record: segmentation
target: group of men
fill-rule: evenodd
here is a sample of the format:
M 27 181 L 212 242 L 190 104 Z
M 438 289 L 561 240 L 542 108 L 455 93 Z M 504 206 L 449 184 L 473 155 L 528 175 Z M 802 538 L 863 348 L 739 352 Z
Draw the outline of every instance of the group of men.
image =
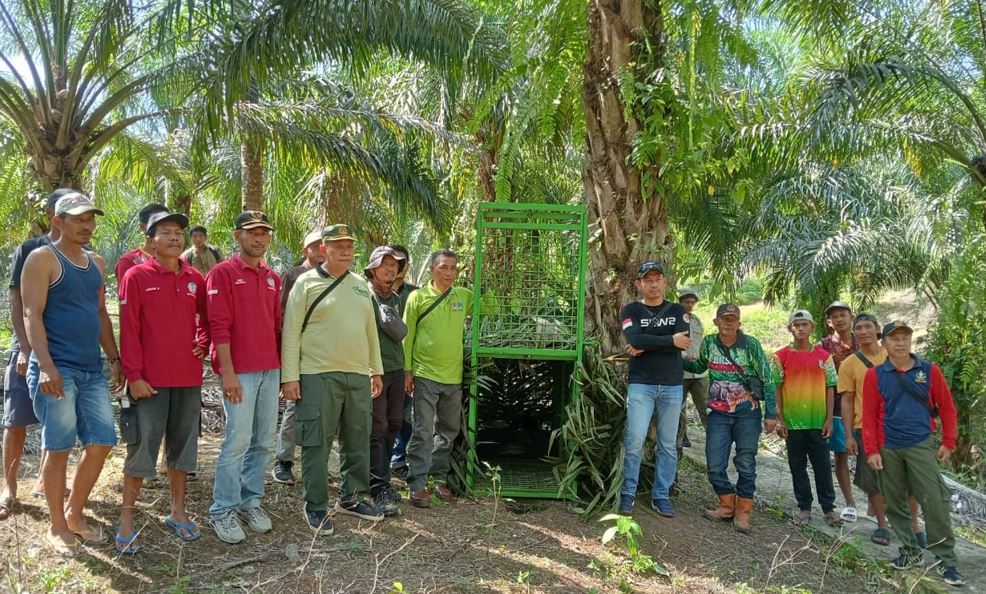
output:
M 775 433 L 784 439 L 796 503 L 795 524 L 804 525 L 811 520 L 813 499 L 807 464 L 812 467 L 817 498 L 826 523 L 835 526 L 857 521 L 852 482 L 867 493 L 870 515 L 877 524 L 871 541 L 888 546 L 892 528 L 902 545 L 891 566 L 899 570 L 924 564 L 923 549 L 933 552 L 938 573 L 953 587 L 966 584 L 958 569 L 947 493 L 937 463 L 947 461 L 957 442 L 956 408 L 941 368 L 912 354 L 913 328 L 899 320 L 881 326 L 871 312 L 854 315 L 849 304 L 836 300 L 825 311 L 831 333 L 818 343 L 811 340 L 817 328 L 811 312 L 797 309 L 788 318 L 792 344 L 767 355 L 757 339 L 741 331 L 741 309 L 731 302 L 718 306 L 714 321 L 718 333 L 703 336 L 703 326 L 693 310 L 699 299 L 695 290 L 682 290 L 676 303 L 665 298 L 667 279 L 662 264 L 650 260 L 638 266 L 635 283 L 641 299 L 625 305 L 620 316 L 629 362 L 624 466 L 619 512 L 630 516 L 634 506 L 644 443 L 652 422 L 657 426 L 657 453 L 650 505 L 662 516 L 671 517 L 677 512 L 671 502 L 682 447 L 687 445 L 684 413 L 685 391 L 691 396 L 706 432 L 705 449 L 708 479 L 718 499 L 716 507 L 703 512 L 707 519 L 729 521 L 741 533 L 750 533 L 756 486 L 757 455 L 761 433 Z M 829 451 L 835 453 L 835 473 L 847 506 L 837 515 Z M 734 450 L 735 484 L 727 473 L 729 455 Z M 856 474 L 852 480 L 848 457 L 856 456 Z M 942 426 L 940 446 L 936 434 L 936 419 Z M 926 531 L 921 526 L 918 515 L 923 515 Z
M 203 226 L 191 229 L 192 248 L 184 250 L 188 218 L 159 204 L 148 204 L 137 213 L 145 244 L 123 255 L 116 266 L 119 303 L 119 348 L 106 307 L 104 261 L 89 248 L 101 212 L 85 194 L 67 188 L 54 191 L 45 202 L 52 231 L 22 244 L 15 252 L 11 286 L 14 345 L 5 380 L 4 461 L 6 488 L 0 499 L 0 519 L 10 516 L 17 503 L 17 478 L 27 427 L 41 423 L 42 473 L 32 492 L 46 499 L 51 520 L 45 541 L 63 556 L 76 553 L 80 543 L 102 543 L 110 537 L 84 519 L 83 509 L 117 437 L 110 390 L 120 390 L 119 434 L 126 447 L 120 517 L 112 542 L 122 555 L 141 551 L 136 506 L 144 480 L 155 478 L 161 445 L 170 489 L 170 512 L 162 521 L 184 542 L 201 538 L 201 532 L 186 507 L 186 482 L 197 469 L 205 357 L 221 381 L 226 430 L 216 463 L 209 522 L 221 540 L 233 544 L 247 539 L 244 524 L 257 534 L 272 531 L 272 520 L 262 507 L 266 474 L 276 447 L 275 480 L 293 483 L 294 446 L 300 446 L 305 522 L 318 535 L 330 534 L 327 467 L 331 443 L 338 436 L 342 481 L 334 511 L 374 522 L 399 513 L 400 496 L 391 485 L 391 456 L 405 422 L 412 428 L 406 445 L 410 501 L 415 507 L 429 508 L 432 495 L 451 501 L 448 456 L 461 428 L 463 328 L 473 293 L 455 285 L 459 258 L 450 249 L 437 250 L 429 259 L 433 281 L 420 289 L 404 281 L 410 259 L 406 247 L 377 246 L 361 276 L 351 271 L 355 256 L 355 238 L 345 224 L 332 225 L 305 237 L 302 264 L 279 275 L 264 260 L 275 229 L 264 212 L 248 211 L 238 216 L 233 234 L 238 250 L 228 259 L 207 242 Z M 68 457 L 79 442 L 83 448 L 70 490 L 66 488 Z M 277 428 L 279 398 L 287 402 L 279 436 Z

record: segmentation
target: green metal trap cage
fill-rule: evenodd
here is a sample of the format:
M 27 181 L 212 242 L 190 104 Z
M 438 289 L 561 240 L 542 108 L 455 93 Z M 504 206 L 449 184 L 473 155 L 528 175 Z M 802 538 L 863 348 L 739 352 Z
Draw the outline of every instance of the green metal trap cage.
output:
M 587 259 L 587 216 L 584 206 L 505 203 L 481 203 L 478 211 L 474 280 L 477 297 L 473 305 L 471 334 L 469 338 L 472 369 L 480 371 L 470 384 L 470 399 L 467 436 L 480 461 L 500 469 L 500 495 L 512 497 L 571 498 L 574 492 L 562 492 L 546 456 L 565 452 L 548 452 L 548 437 L 563 421 L 565 407 L 579 398 L 579 387 L 571 378 L 582 357 Z M 472 462 L 466 467 L 469 488 L 477 486 L 477 470 Z

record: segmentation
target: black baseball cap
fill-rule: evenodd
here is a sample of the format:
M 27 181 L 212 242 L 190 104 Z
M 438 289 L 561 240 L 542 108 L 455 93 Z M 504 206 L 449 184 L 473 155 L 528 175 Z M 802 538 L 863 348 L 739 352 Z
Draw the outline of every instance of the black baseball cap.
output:
M 154 236 L 154 229 L 157 224 L 168 221 L 175 222 L 183 229 L 187 227 L 189 222 L 187 217 L 181 213 L 170 213 L 166 211 L 164 212 L 156 212 L 152 214 L 148 220 L 146 234 L 149 238 Z
M 737 305 L 730 303 L 724 303 L 717 308 L 716 313 L 716 318 L 721 318 L 725 316 L 730 315 L 740 318 L 740 309 Z
M 45 208 L 54 210 L 56 204 L 61 197 L 71 194 L 79 193 L 78 191 L 70 188 L 59 188 L 50 193 L 46 199 L 45 204 Z
M 250 211 L 245 211 L 238 216 L 235 226 L 235 230 L 247 230 L 257 228 L 265 228 L 269 230 L 274 230 L 267 215 L 260 211 L 252 210 Z
M 168 212 L 168 208 L 164 205 L 159 203 L 150 203 L 141 208 L 138 212 L 138 219 L 140 223 L 146 226 L 151 216 L 156 213 L 163 212 Z
M 857 314 L 853 320 L 853 327 L 855 327 L 859 322 L 864 321 L 871 321 L 878 330 L 880 327 L 877 317 L 873 313 L 867 312 L 862 312 Z
M 662 263 L 655 261 L 645 261 L 639 265 L 636 275 L 638 279 L 642 278 L 651 271 L 656 271 L 664 275 L 664 269 Z
M 903 330 L 913 333 L 913 328 L 903 320 L 895 320 L 883 326 L 882 335 L 885 338 L 891 334 L 898 331 Z
M 847 310 L 851 315 L 852 311 L 852 307 L 846 302 L 837 300 L 832 303 L 827 307 L 825 311 L 825 315 L 827 316 L 831 315 L 831 312 L 835 310 L 842 309 Z

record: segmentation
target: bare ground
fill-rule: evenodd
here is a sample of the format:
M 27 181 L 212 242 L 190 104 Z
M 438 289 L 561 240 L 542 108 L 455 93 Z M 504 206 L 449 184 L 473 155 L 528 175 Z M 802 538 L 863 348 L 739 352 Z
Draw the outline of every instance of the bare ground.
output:
M 314 538 L 301 519 L 301 488 L 270 483 L 265 506 L 274 519 L 275 531 L 266 535 L 249 534 L 247 542 L 232 547 L 221 542 L 203 521 L 210 500 L 213 466 L 219 443 L 217 435 L 202 438 L 200 479 L 190 484 L 189 507 L 203 527 L 202 540 L 183 544 L 161 521 L 168 511 L 166 487 L 162 486 L 142 492 L 139 515 L 143 552 L 134 558 L 120 558 L 110 544 L 88 548 L 76 558 L 64 562 L 42 544 L 47 515 L 42 501 L 27 496 L 37 459 L 29 455 L 20 485 L 21 503 L 16 515 L 0 524 L 0 539 L 6 556 L 0 564 L 0 591 L 88 593 L 117 592 L 259 592 L 266 593 L 293 592 L 619 592 L 625 548 L 600 543 L 605 526 L 595 518 L 584 520 L 571 505 L 563 502 L 506 502 L 487 496 L 419 510 L 404 504 L 404 516 L 374 524 L 347 517 L 335 517 L 336 533 L 328 538 Z M 629 575 L 623 588 L 637 592 L 860 592 L 892 589 L 874 568 L 854 556 L 830 552 L 830 540 L 800 533 L 782 519 L 766 512 L 756 515 L 754 536 L 741 536 L 725 524 L 708 522 L 700 514 L 709 499 L 706 481 L 693 466 L 684 470 L 677 518 L 664 519 L 651 512 L 641 495 L 636 516 L 643 530 L 642 551 L 667 567 L 671 576 Z M 88 517 L 108 531 L 115 528 L 119 506 L 123 449 L 115 449 L 92 497 Z

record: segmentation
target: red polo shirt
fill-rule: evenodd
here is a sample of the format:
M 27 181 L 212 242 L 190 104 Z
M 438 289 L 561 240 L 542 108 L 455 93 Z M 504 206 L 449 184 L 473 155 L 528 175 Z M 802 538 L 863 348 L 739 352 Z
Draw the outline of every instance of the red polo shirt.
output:
M 123 279 L 127 271 L 136 266 L 150 260 L 154 259 L 153 255 L 147 252 L 142 248 L 139 247 L 125 253 L 118 260 L 115 267 L 115 277 L 117 281 L 118 289 L 118 296 L 122 299 L 122 291 Z
M 143 379 L 153 387 L 190 387 L 202 385 L 202 361 L 193 354 L 194 346 L 208 348 L 209 341 L 206 317 L 206 289 L 204 276 L 185 262 L 179 259 L 179 272 L 173 272 L 153 258 L 129 269 L 120 285 L 120 346 L 123 371 L 130 382 Z
M 281 282 L 279 276 L 262 261 L 255 270 L 237 254 L 210 269 L 207 279 L 208 316 L 213 344 L 212 362 L 215 373 L 221 373 L 220 364 L 214 346 L 218 344 L 229 344 L 234 368 L 237 374 L 280 369 L 280 333 L 281 321 L 280 298 Z

